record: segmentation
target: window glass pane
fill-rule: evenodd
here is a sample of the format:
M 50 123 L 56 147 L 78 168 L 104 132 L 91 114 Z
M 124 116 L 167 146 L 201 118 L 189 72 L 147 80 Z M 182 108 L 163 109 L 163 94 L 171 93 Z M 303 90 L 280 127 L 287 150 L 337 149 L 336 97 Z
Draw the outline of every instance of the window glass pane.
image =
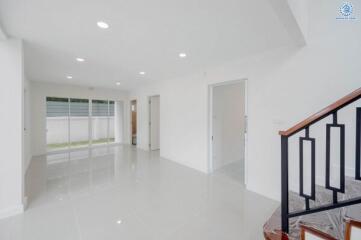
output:
M 108 116 L 108 101 L 106 100 L 92 100 L 92 116 L 99 117 L 104 116 L 104 117 Z
M 46 102 L 47 117 L 67 117 L 69 112 L 68 99 L 66 98 L 61 98 L 47 97 Z
M 106 100 L 92 100 L 92 115 L 91 119 L 92 123 L 92 144 L 95 145 L 102 144 L 106 144 L 108 141 L 108 101 Z
M 109 143 L 111 143 L 115 142 L 115 102 L 113 101 L 109 101 Z
M 89 145 L 89 100 L 85 99 L 70 99 L 70 147 L 75 148 L 81 147 L 85 147 Z
M 67 98 L 63 98 L 47 97 L 46 100 L 46 135 L 47 147 L 48 151 L 65 149 L 69 147 L 68 143 L 69 141 L 68 128 L 69 106 L 69 101 Z
M 87 99 L 70 99 L 70 104 L 71 102 L 70 109 L 70 114 L 71 116 L 75 116 L 88 117 L 89 115 L 89 100 Z

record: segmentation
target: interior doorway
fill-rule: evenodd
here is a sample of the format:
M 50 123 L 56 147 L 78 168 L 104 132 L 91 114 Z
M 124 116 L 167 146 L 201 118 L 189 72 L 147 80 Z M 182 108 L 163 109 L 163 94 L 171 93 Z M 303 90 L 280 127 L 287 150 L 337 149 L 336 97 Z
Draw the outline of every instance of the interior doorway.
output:
M 131 139 L 132 145 L 137 145 L 137 100 L 132 100 L 131 103 Z
M 245 172 L 246 141 L 247 137 L 246 126 L 247 122 L 246 111 L 246 80 L 233 81 L 212 85 L 210 87 L 210 97 L 209 101 L 210 107 L 210 123 L 209 128 L 210 134 L 209 171 L 218 174 L 225 175 L 240 183 L 244 184 L 246 179 Z
M 149 147 L 152 151 L 161 149 L 160 148 L 160 97 L 158 94 L 157 96 L 153 96 L 149 97 Z

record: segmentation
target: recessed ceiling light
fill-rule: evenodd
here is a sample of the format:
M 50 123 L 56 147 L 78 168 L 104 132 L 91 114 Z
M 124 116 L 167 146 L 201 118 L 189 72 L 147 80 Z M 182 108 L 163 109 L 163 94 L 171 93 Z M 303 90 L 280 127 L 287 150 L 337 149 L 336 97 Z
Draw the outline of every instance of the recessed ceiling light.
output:
M 179 53 L 179 57 L 182 58 L 186 58 L 187 56 L 187 54 L 185 53 Z
M 84 62 L 86 60 L 83 58 L 78 58 L 80 57 L 76 58 L 76 61 L 80 62 Z
M 107 24 L 107 23 L 102 21 L 98 21 L 97 24 L 98 27 L 104 29 L 105 29 L 109 28 L 109 24 Z
M 146 72 L 142 71 L 138 73 L 141 75 L 145 75 L 145 73 Z
M 117 220 L 117 224 L 121 224 L 122 222 L 122 220 Z
M 119 86 L 122 84 L 120 82 L 116 82 L 116 85 Z
M 65 77 L 68 79 L 72 79 L 73 77 L 69 75 L 70 76 Z

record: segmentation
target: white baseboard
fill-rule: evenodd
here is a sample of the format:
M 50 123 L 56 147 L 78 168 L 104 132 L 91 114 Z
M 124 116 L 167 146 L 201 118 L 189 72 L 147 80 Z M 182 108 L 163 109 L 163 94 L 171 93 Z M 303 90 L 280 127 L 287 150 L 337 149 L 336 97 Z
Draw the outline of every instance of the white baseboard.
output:
M 9 217 L 20 214 L 24 212 L 24 205 L 22 204 L 20 205 L 19 205 L 3 209 L 0 210 L 0 219 L 6 218 Z

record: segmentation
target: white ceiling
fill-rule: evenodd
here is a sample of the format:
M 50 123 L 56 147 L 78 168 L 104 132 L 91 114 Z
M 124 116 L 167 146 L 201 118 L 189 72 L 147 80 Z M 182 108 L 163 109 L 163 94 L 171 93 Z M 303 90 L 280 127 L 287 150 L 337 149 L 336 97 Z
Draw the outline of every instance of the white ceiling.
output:
M 25 39 L 25 69 L 27 77 L 32 80 L 74 84 L 92 86 L 130 89 L 149 82 L 174 78 L 195 72 L 207 67 L 247 56 L 292 43 L 291 37 L 267 0 L 71 0 L 0 0 L 0 22 L 8 36 Z M 110 28 L 106 30 L 98 28 L 96 24 L 100 19 L 110 24 Z M 189 55 L 186 59 L 179 59 L 178 54 L 183 51 Z M 87 60 L 83 63 L 75 62 L 75 57 L 82 57 Z M 139 71 L 146 71 L 146 76 L 140 76 Z M 122 83 L 118 88 L 114 83 L 118 81 Z M 73 79 L 67 79 L 66 75 L 72 75 Z

